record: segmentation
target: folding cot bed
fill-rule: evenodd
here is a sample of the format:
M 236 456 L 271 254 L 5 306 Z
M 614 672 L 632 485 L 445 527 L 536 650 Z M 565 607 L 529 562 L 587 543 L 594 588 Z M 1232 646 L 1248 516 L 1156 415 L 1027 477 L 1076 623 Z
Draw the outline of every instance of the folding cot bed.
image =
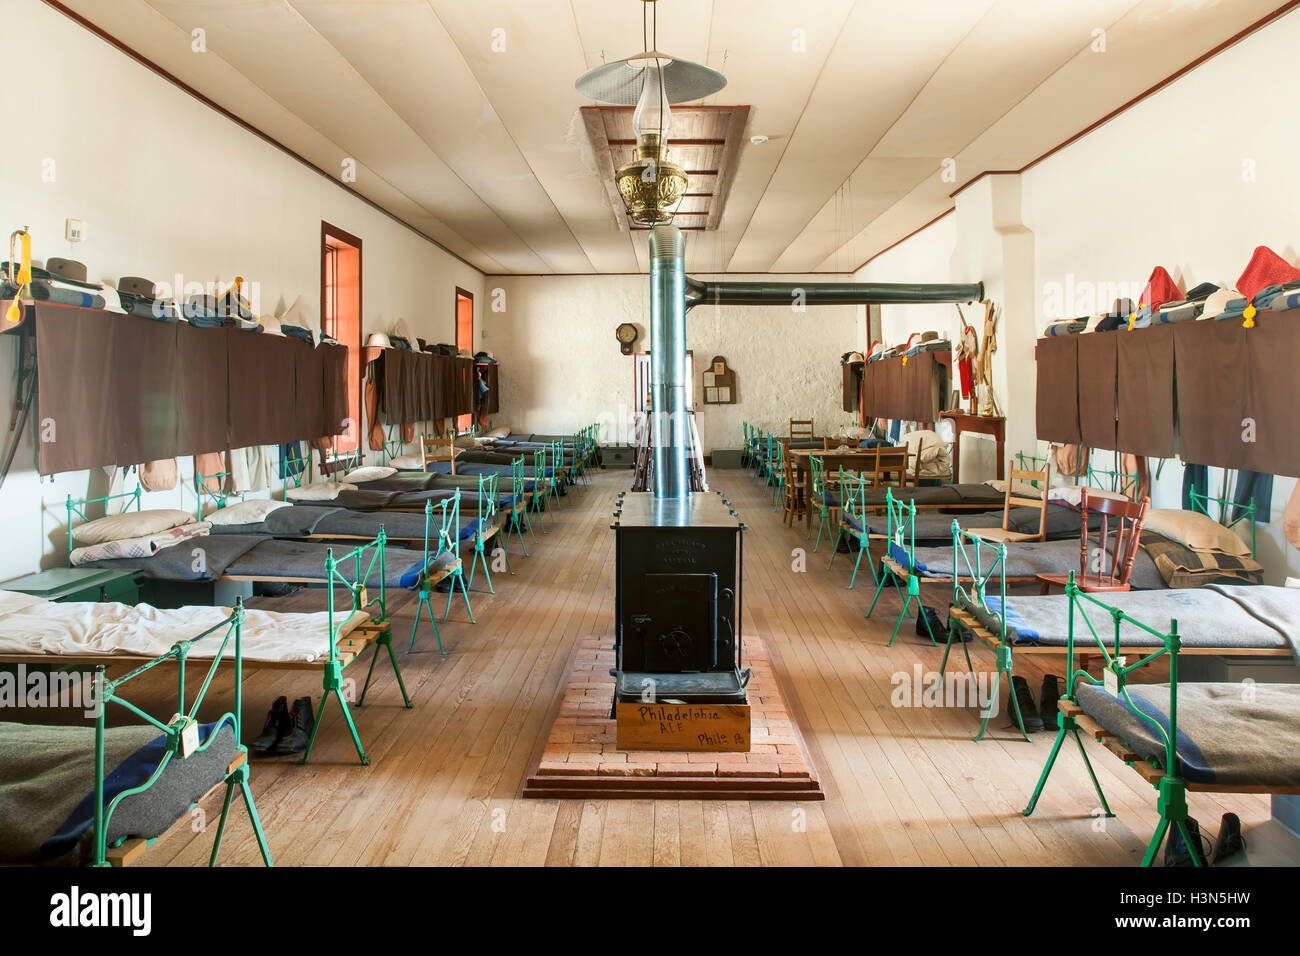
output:
M 1086 731 L 1156 789 L 1159 821 L 1141 863 L 1150 867 L 1170 827 L 1176 828 L 1195 866 L 1205 865 L 1201 846 L 1189 828 L 1188 792 L 1300 794 L 1300 684 L 1185 683 L 1179 681 L 1179 657 L 1195 650 L 1209 629 L 1199 616 L 1208 609 L 1221 626 L 1259 625 L 1252 636 L 1237 631 L 1239 641 L 1252 645 L 1281 641 L 1300 654 L 1297 636 L 1300 590 L 1284 588 L 1217 589 L 1211 602 L 1124 607 L 1111 595 L 1105 603 L 1079 590 L 1072 578 L 1065 589 L 1063 613 L 1053 616 L 1049 639 L 1065 641 L 1067 692 L 1059 699 L 1056 739 L 1023 816 L 1034 813 L 1066 737 L 1074 739 L 1106 816 L 1113 816 L 1079 735 Z M 1162 659 L 1168 663 L 1169 681 L 1157 684 L 1132 684 L 1130 674 Z M 1084 650 L 1103 659 L 1101 681 L 1076 665 L 1076 656 Z M 1170 620 L 1167 633 L 1143 622 Z M 1135 649 L 1142 656 L 1130 664 L 1122 654 Z
M 237 604 L 233 609 L 195 609 L 200 615 L 163 619 L 123 605 L 54 604 L 20 593 L 0 591 L 0 647 L 6 660 L 44 660 L 55 654 L 96 663 L 93 675 L 75 675 L 79 688 L 91 676 L 89 699 L 82 702 L 95 727 L 34 725 L 0 721 L 0 763 L 8 771 L 0 785 L 0 863 L 87 863 L 98 866 L 131 864 L 206 796 L 224 785 L 225 796 L 208 863 L 215 866 L 235 793 L 243 799 L 265 865 L 273 863 L 249 785 L 248 753 L 241 740 L 243 642 L 268 629 L 280 654 L 294 644 L 275 623 L 262 623 Z M 180 674 L 173 718 L 156 718 L 123 696 L 125 685 L 164 663 L 175 662 Z M 210 723 L 198 725 L 199 713 L 223 661 L 233 667 L 234 707 Z M 187 700 L 184 675 L 187 661 L 209 662 L 195 699 Z M 142 662 L 126 675 L 108 681 L 102 663 L 107 659 Z M 107 727 L 108 710 L 114 705 L 140 719 L 141 724 Z
M 953 579 L 948 638 L 940 671 L 944 671 L 954 643 L 961 645 L 968 668 L 973 669 L 967 635 L 994 652 L 997 670 L 992 692 L 995 696 L 1003 674 L 1010 680 L 1014 657 L 1023 654 L 1074 654 L 1071 638 L 1074 613 L 1067 594 L 1006 596 L 1007 547 L 1000 544 L 993 546 L 960 529 L 953 534 L 957 562 L 970 577 Z M 1182 619 L 1180 651 L 1185 654 L 1300 657 L 1300 589 L 1255 585 L 1209 585 L 1203 587 L 1110 593 L 1106 615 L 1121 611 L 1132 620 Z M 1134 625 L 1122 628 L 1116 639 L 1122 646 L 1147 649 L 1160 646 L 1159 636 Z M 1100 604 L 1090 599 L 1082 609 L 1092 627 L 1101 622 Z M 1017 730 L 1029 740 L 1014 693 L 1011 698 Z M 984 738 L 991 715 L 986 713 L 975 741 Z M 990 582 L 996 586 L 998 593 L 988 594 Z
M 265 667 L 322 669 L 323 694 L 312 735 L 301 762 L 307 762 L 330 694 L 339 701 L 361 763 L 369 763 L 342 693 L 342 671 L 372 647 L 370 665 L 357 705 L 362 705 L 382 646 L 392 666 L 406 707 L 412 707 L 392 645 L 391 628 L 387 614 L 387 589 L 395 582 L 418 591 L 425 602 L 432 586 L 449 575 L 461 585 L 467 609 L 469 604 L 456 542 L 451 533 L 455 510 L 444 508 L 434 554 L 388 548 L 382 528 L 376 539 L 336 557 L 334 548 L 325 545 L 257 537 L 247 553 L 256 553 L 252 569 L 241 563 L 248 536 L 226 535 L 187 539 L 183 545 L 163 548 L 149 557 L 92 562 L 92 566 L 133 568 L 153 577 L 207 575 L 227 580 L 274 581 L 323 585 L 328 610 L 315 615 L 244 612 L 260 628 L 245 646 L 245 657 Z M 12 660 L 15 641 L 20 653 L 68 655 L 80 650 L 117 657 L 131 657 L 151 634 L 151 620 L 178 626 L 189 620 L 204 620 L 214 612 L 212 607 L 190 606 L 165 610 L 145 605 L 55 605 L 45 606 L 55 644 L 23 642 L 21 636 L 0 639 L 0 660 Z M 352 602 L 346 613 L 336 607 L 336 588 L 346 589 Z M 205 561 L 192 559 L 190 545 L 200 541 Z M 389 559 L 404 556 L 397 570 L 389 569 Z M 237 539 L 234 551 L 223 551 L 224 543 Z M 286 560 L 286 567 L 273 567 L 276 559 Z M 440 652 L 442 647 L 435 622 L 434 627 Z
M 514 511 L 513 498 L 500 498 L 498 475 L 485 475 L 474 480 L 474 493 L 467 496 L 461 487 L 400 491 L 376 490 L 342 487 L 333 499 L 316 498 L 274 509 L 256 521 L 236 524 L 216 520 L 231 503 L 230 496 L 223 491 L 213 491 L 206 479 L 222 476 L 196 476 L 200 521 L 204 518 L 203 502 L 207 500 L 217 507 L 208 513 L 212 535 L 267 535 L 279 539 L 318 541 L 340 541 L 373 540 L 382 529 L 387 541 L 414 547 L 429 542 L 431 523 L 435 520 L 434 507 L 451 506 L 457 517 L 458 539 L 474 551 L 467 583 L 472 583 L 478 564 L 482 564 L 490 593 L 494 593 L 487 554 L 489 544 L 503 531 L 516 530 L 523 546 L 522 523 L 511 519 Z M 430 484 L 433 476 L 418 476 L 407 485 Z M 382 500 L 398 502 L 407 507 L 381 508 Z M 468 502 L 474 510 L 462 516 L 461 507 Z M 392 482 L 396 476 L 367 483 Z M 366 507 L 346 507 L 359 501 Z M 502 549 L 510 572 L 508 552 Z

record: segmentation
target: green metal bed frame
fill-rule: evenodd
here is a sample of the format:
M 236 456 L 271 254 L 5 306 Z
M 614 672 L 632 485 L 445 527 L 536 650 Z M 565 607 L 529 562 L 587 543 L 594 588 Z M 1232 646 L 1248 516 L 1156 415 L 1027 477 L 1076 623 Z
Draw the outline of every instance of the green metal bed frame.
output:
M 914 528 L 916 509 L 913 501 L 904 502 L 893 497 L 891 488 L 886 491 L 887 530 L 885 550 L 881 557 L 876 591 L 866 616 L 869 620 L 886 583 L 892 583 L 902 603 L 888 646 L 893 646 L 905 618 L 909 615 L 914 604 L 932 644 L 937 647 L 939 643 L 925 613 L 920 597 L 919 577 L 913 571 L 915 556 Z M 908 562 L 906 568 L 891 553 L 891 545 L 895 545 L 905 552 Z M 907 588 L 905 593 L 899 586 L 900 578 Z
M 104 664 L 95 669 L 97 713 L 95 726 L 94 845 L 94 866 L 110 866 L 106 833 L 113 813 L 125 798 L 146 791 L 156 783 L 174 759 L 187 759 L 181 744 L 182 733 L 195 719 L 221 663 L 233 643 L 234 691 L 234 711 L 223 714 L 216 722 L 217 726 L 193 753 L 202 752 L 212 745 L 221 726 L 228 722 L 233 726 L 236 742 L 236 755 L 224 777 L 225 797 L 209 860 L 210 867 L 216 865 L 234 795 L 237 790 L 243 800 L 265 865 L 272 866 L 272 858 L 249 784 L 248 752 L 241 735 L 242 691 L 242 627 L 244 612 L 241 601 L 237 601 L 229 618 L 193 638 L 176 642 L 168 651 L 114 680 L 107 680 Z M 167 749 L 157 768 L 144 783 L 121 792 L 104 806 L 106 716 L 109 704 L 120 705 L 167 737 Z M 126 699 L 120 692 L 124 685 L 169 660 L 178 664 L 176 713 L 181 718 L 165 724 Z M 190 650 L 198 642 L 224 630 L 225 634 L 196 695 L 187 708 L 186 693 L 186 665 Z M 124 838 L 117 846 L 137 838 Z M 158 837 L 144 842 L 151 846 Z
M 459 582 L 471 624 L 475 623 L 460 555 L 459 520 L 461 491 L 457 489 L 453 497 L 444 500 L 435 505 L 427 500 L 425 506 L 424 573 L 421 578 L 417 605 L 407 653 L 413 651 L 422 612 L 427 609 L 427 615 L 433 629 L 439 652 L 445 654 L 437 623 L 434 617 L 431 598 L 433 589 L 441 580 L 451 578 L 444 614 L 444 623 L 449 615 L 452 598 Z M 453 561 L 447 570 L 431 579 L 429 572 L 433 561 L 442 553 L 453 554 Z M 435 512 L 440 512 L 432 557 L 429 547 Z
M 306 749 L 299 763 L 307 764 L 331 693 L 338 702 L 346 722 L 361 764 L 369 764 L 349 707 L 342 693 L 342 671 L 364 653 L 364 646 L 344 659 L 339 652 L 336 621 L 335 588 L 342 585 L 351 595 L 351 606 L 344 620 L 356 612 L 377 608 L 379 616 L 370 624 L 360 627 L 375 634 L 374 640 L 365 642 L 373 647 L 369 668 L 356 705 L 363 706 L 382 645 L 389 657 L 406 709 L 412 707 L 392 645 L 391 624 L 387 616 L 385 569 L 386 535 L 382 527 L 374 541 L 353 549 L 336 560 L 333 547 L 327 551 L 325 588 L 328 598 L 329 654 L 323 665 L 323 693 Z M 377 567 L 378 571 L 378 596 L 370 600 L 365 582 Z M 356 573 L 351 579 L 342 569 L 351 561 Z
M 1061 699 L 1062 707 L 1057 716 L 1058 730 L 1052 749 L 1029 802 L 1021 814 L 1028 818 L 1035 809 L 1065 739 L 1070 736 L 1074 739 L 1106 817 L 1114 817 L 1090 761 L 1080 735 L 1080 713 L 1077 706 L 1076 691 L 1080 680 L 1098 686 L 1105 683 L 1075 665 L 1076 612 L 1083 601 L 1107 611 L 1114 624 L 1114 639 L 1109 643 L 1099 635 L 1086 615 L 1081 616 L 1088 633 L 1084 640 L 1095 644 L 1105 661 L 1105 669 L 1113 676 L 1120 695 L 1133 714 L 1154 727 L 1164 744 L 1165 756 L 1158 775 L 1144 774 L 1154 785 L 1158 793 L 1157 804 L 1160 820 L 1143 857 L 1142 866 L 1150 867 L 1171 825 L 1177 829 L 1190 851 L 1194 866 L 1204 866 L 1199 841 L 1194 839 L 1188 828 L 1187 782 L 1180 777 L 1177 738 L 1178 659 L 1181 646 L 1176 620 L 1171 620 L 1168 632 L 1161 632 L 1079 590 L 1072 572 L 1066 588 L 1069 601 L 1069 621 L 1067 635 L 1067 692 Z M 1164 657 L 1168 657 L 1170 697 L 1168 733 L 1160 724 L 1134 705 L 1127 688 L 1129 674 Z M 1121 626 L 1125 622 L 1161 640 L 1163 646 L 1131 664 L 1120 664 Z M 1138 762 L 1151 766 L 1135 754 L 1125 753 L 1126 763 L 1136 768 Z
M 867 489 L 865 473 L 859 472 L 856 476 L 848 477 L 842 465 L 839 469 L 839 483 L 841 502 L 840 517 L 827 568 L 828 572 L 832 566 L 839 546 L 847 535 L 858 539 L 859 547 L 848 589 L 853 589 L 863 554 L 868 551 L 868 532 L 865 495 Z M 873 581 L 877 580 L 873 561 L 869 560 L 868 565 Z M 852 521 L 857 521 L 859 527 L 853 528 Z M 887 491 L 887 500 L 891 494 Z

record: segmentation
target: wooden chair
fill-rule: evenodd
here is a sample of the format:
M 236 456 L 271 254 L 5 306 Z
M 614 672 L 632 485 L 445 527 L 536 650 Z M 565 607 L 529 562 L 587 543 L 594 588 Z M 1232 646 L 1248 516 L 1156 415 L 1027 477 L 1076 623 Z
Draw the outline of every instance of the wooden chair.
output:
M 814 437 L 814 422 L 812 419 L 806 420 L 801 420 L 789 419 L 789 428 L 790 432 L 789 436 L 791 440 L 812 440 Z
M 455 464 L 455 459 L 457 452 L 454 446 L 454 437 L 441 438 L 429 435 L 421 435 L 421 450 L 423 464 L 426 470 L 429 463 L 433 461 L 451 461 L 451 475 L 456 475 Z
M 803 476 L 803 472 L 794 467 L 788 444 L 782 443 L 782 465 L 784 476 L 783 503 L 783 523 L 792 528 L 796 519 L 806 517 L 808 502 L 806 481 Z
M 1045 471 L 1033 471 L 1017 469 L 1013 458 L 1008 464 L 1002 528 L 965 528 L 968 532 L 984 540 L 1004 543 L 1022 541 L 1044 541 L 1046 534 L 1047 491 L 1050 475 L 1050 464 Z M 1011 530 L 1009 525 L 1010 511 L 1014 507 L 1033 507 L 1039 509 L 1039 523 L 1037 533 L 1022 532 Z M 1041 488 L 1042 496 L 1036 499 L 1014 494 L 1013 489 L 1017 481 L 1034 482 Z
M 875 451 L 872 486 L 876 488 L 889 487 L 905 487 L 908 483 L 910 454 L 906 446 L 876 446 Z
M 1090 496 L 1084 488 L 1081 497 L 1080 569 L 1074 580 L 1080 591 L 1089 592 L 1129 591 L 1129 582 L 1150 500 L 1144 496 L 1139 503 L 1111 497 Z M 1069 573 L 1041 573 L 1036 576 L 1041 585 L 1039 593 L 1048 594 L 1052 586 L 1064 588 L 1068 582 Z M 1089 512 L 1101 514 L 1101 522 L 1096 543 L 1089 539 Z M 1111 544 L 1109 570 L 1105 569 L 1107 542 Z M 1109 524 L 1111 516 L 1117 519 L 1112 542 Z

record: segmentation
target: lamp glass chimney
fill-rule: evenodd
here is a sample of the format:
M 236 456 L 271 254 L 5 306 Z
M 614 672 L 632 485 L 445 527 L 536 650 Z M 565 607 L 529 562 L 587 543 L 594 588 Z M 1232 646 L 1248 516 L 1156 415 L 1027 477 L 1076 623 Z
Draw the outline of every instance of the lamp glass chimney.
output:
M 665 144 L 671 123 L 671 112 L 662 82 L 662 77 L 659 60 L 647 60 L 643 88 L 633 114 L 633 125 L 639 140 L 647 135 L 659 135 L 661 146 Z

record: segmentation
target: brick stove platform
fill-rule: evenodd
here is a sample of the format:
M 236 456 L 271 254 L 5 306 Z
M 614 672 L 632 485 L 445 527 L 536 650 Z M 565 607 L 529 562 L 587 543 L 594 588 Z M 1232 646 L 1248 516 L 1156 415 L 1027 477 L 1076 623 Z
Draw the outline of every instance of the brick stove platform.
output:
M 814 800 L 825 799 L 801 736 L 790 718 L 765 647 L 760 639 L 748 636 L 745 641 L 746 665 L 754 671 L 747 689 L 752 716 L 751 753 L 690 753 L 617 750 L 615 721 L 610 717 L 615 681 L 608 673 L 615 666 L 614 637 L 584 638 L 575 652 L 564 694 L 537 765 L 526 781 L 522 796 L 538 798 L 779 799 Z

